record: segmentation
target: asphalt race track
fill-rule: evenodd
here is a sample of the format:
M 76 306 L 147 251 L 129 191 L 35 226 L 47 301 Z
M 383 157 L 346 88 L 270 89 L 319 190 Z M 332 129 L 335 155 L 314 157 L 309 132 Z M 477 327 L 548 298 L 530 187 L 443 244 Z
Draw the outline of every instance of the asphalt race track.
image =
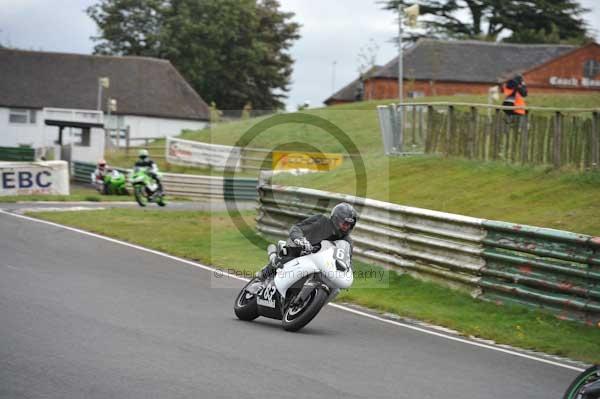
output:
M 559 398 L 578 371 L 401 327 L 328 306 L 315 320 L 299 333 L 284 332 L 277 321 L 262 319 L 249 323 L 236 320 L 232 310 L 233 300 L 243 281 L 217 277 L 210 271 L 163 256 L 55 226 L 0 212 L 0 398 L 287 398 L 477 398 L 544 399 Z

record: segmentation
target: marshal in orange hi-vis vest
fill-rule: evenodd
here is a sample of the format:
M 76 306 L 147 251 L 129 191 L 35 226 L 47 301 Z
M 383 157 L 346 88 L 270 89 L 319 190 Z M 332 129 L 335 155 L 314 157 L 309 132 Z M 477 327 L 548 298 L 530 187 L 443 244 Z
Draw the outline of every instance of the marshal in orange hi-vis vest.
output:
M 506 106 L 523 107 L 523 108 L 518 108 L 510 111 L 505 111 L 510 114 L 525 115 L 527 110 L 523 109 L 526 105 L 524 98 L 527 96 L 527 88 L 523 79 L 520 75 L 519 75 L 502 85 L 503 92 L 506 97 L 502 105 Z

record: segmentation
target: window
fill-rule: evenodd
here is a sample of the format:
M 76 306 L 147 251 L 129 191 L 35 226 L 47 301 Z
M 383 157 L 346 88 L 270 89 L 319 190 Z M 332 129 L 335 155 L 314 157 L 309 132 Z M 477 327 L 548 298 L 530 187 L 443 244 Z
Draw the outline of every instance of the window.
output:
M 594 78 L 594 77 L 600 73 L 600 62 L 597 61 L 593 59 L 589 59 L 591 60 L 587 60 L 584 64 L 584 69 L 583 76 L 590 79 Z
M 424 97 L 425 95 L 426 94 L 422 91 L 410 91 L 407 93 L 409 98 L 413 98 Z
M 9 112 L 9 123 L 18 124 L 36 124 L 36 110 L 22 109 L 11 108 Z

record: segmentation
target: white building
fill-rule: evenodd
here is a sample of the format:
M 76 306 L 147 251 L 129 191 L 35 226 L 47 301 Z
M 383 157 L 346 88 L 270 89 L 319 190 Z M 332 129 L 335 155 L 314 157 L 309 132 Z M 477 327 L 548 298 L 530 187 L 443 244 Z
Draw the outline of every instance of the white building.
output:
M 175 136 L 185 129 L 202 129 L 208 125 L 209 109 L 205 102 L 183 78 L 169 61 L 143 57 L 118 57 L 27 51 L 0 48 L 0 147 L 30 146 L 36 148 L 54 148 L 55 158 L 59 158 L 60 152 L 74 160 L 94 162 L 103 156 L 105 144 L 105 128 L 121 132 L 122 138 L 128 130 L 133 145 L 136 138 Z M 116 100 L 116 111 L 108 112 L 109 99 Z M 100 89 L 100 78 L 108 78 L 109 87 Z M 99 99 L 101 112 L 97 112 Z

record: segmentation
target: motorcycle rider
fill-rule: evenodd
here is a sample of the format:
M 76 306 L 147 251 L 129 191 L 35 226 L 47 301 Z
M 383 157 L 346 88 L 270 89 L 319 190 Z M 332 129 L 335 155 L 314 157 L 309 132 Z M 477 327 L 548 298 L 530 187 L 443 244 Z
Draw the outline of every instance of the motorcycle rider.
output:
M 98 187 L 102 187 L 104 183 L 104 178 L 108 173 L 108 167 L 106 162 L 104 159 L 100 159 L 97 164 L 96 168 L 92 174 L 91 175 L 92 184 Z
M 335 241 L 336 240 L 344 240 L 348 241 L 352 251 L 352 242 L 350 235 L 358 219 L 357 213 L 351 205 L 345 202 L 338 204 L 333 208 L 329 217 L 320 214 L 309 217 L 291 227 L 286 245 L 287 253 L 281 257 L 276 257 L 274 261 L 265 266 L 261 271 L 257 272 L 256 277 L 261 280 L 265 280 L 271 275 L 275 273 L 277 269 L 287 262 L 299 256 L 306 254 L 311 253 L 314 245 L 318 244 L 323 240 Z
M 152 179 L 153 178 L 156 182 L 158 187 L 155 192 L 162 192 L 162 184 L 158 174 L 159 172 L 158 168 L 156 164 L 149 156 L 148 150 L 144 149 L 141 149 L 138 154 L 139 158 L 136 162 L 135 165 L 136 168 L 145 168 Z

